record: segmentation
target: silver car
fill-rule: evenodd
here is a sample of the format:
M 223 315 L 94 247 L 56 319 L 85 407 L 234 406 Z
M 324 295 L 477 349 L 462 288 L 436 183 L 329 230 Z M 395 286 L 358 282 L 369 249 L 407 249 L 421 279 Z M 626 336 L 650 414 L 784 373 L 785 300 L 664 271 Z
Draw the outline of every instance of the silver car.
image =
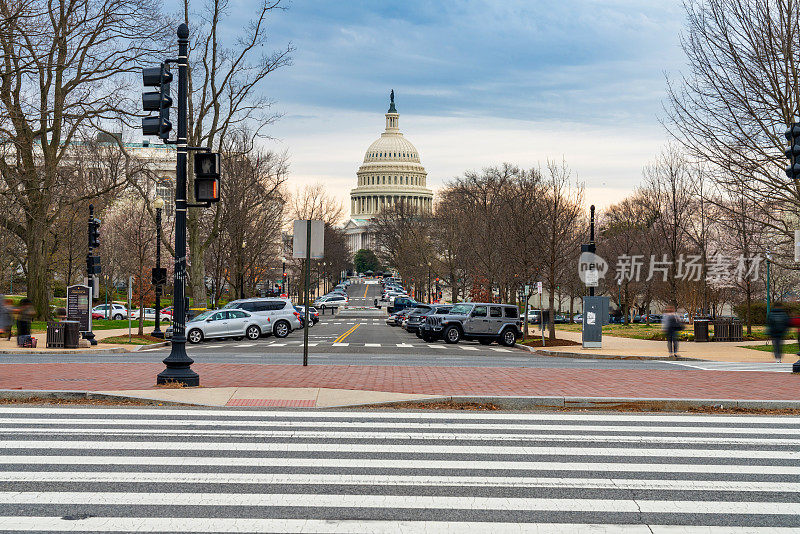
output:
M 267 335 L 273 334 L 278 338 L 284 338 L 295 329 L 302 328 L 301 317 L 290 300 L 281 298 L 248 298 L 235 300 L 228 303 L 223 309 L 237 309 L 246 311 L 261 318 L 265 322 L 263 332 Z
M 241 339 L 246 336 L 249 340 L 257 340 L 262 334 L 263 319 L 243 310 L 234 309 L 232 310 L 208 310 L 191 319 L 186 325 L 186 338 L 191 343 L 199 343 L 205 339 L 220 338 L 228 338 Z

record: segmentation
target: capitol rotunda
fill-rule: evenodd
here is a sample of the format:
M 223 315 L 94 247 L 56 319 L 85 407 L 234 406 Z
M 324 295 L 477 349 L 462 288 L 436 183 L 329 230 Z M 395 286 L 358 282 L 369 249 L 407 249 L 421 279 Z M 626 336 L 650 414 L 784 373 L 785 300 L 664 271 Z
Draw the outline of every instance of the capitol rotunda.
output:
M 404 203 L 420 213 L 432 210 L 433 193 L 426 185 L 427 172 L 420 162 L 419 153 L 414 145 L 405 138 L 399 129 L 399 115 L 394 104 L 394 91 L 391 91 L 389 111 L 385 114 L 386 127 L 380 138 L 373 142 L 367 150 L 362 164 L 357 172 L 357 187 L 351 190 L 351 219 L 344 228 L 349 237 L 350 248 L 353 253 L 362 248 L 375 248 L 367 231 L 370 219 L 374 218 L 383 209 Z

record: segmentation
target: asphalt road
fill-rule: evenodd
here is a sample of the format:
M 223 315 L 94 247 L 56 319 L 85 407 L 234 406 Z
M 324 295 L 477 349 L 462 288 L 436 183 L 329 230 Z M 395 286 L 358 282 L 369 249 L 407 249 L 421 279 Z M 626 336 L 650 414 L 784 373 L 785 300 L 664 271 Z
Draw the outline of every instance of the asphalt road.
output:
M 800 530 L 800 417 L 483 412 L 323 411 L 61 407 L 48 406 L 35 408 L 0 407 L 0 531 L 79 532 L 253 532 L 490 533 L 521 532 L 674 533 L 745 532 L 778 534 Z
M 750 370 L 791 372 L 791 362 L 778 366 L 774 364 L 731 364 L 724 362 L 681 362 L 626 360 L 599 360 L 538 356 L 521 347 L 508 348 L 495 344 L 486 347 L 476 342 L 464 341 L 452 346 L 441 341 L 429 344 L 400 328 L 385 325 L 386 310 L 376 310 L 373 305 L 375 298 L 380 296 L 381 286 L 377 284 L 352 284 L 348 290 L 351 307 L 358 306 L 366 309 L 321 316 L 321 321 L 309 330 L 309 364 L 498 367 L 581 368 L 606 369 L 663 369 Z M 242 363 L 283 364 L 302 363 L 303 345 L 303 330 L 296 330 L 286 338 L 265 337 L 256 341 L 212 340 L 195 345 L 187 344 L 187 351 L 195 361 L 209 363 Z M 0 355 L 0 363 L 97 362 L 160 362 L 169 352 L 169 346 L 131 353 L 90 355 L 82 354 Z

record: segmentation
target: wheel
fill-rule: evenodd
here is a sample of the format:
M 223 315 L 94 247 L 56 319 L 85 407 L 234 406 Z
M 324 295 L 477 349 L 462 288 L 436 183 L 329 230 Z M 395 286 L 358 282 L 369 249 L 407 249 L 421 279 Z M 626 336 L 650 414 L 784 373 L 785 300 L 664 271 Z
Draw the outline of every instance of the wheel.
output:
M 432 335 L 424 333 L 421 336 L 423 340 L 429 343 L 431 343 L 435 341 L 435 339 Z
M 274 329 L 274 333 L 277 338 L 283 338 L 287 337 L 290 332 L 290 326 L 288 322 L 284 320 L 280 320 L 275 324 Z
M 416 332 L 416 336 L 421 339 L 423 339 L 423 337 L 422 333 L 418 330 Z
M 113 316 L 114 321 L 115 320 L 122 320 L 123 318 L 124 317 L 120 314 L 117 314 Z
M 489 345 L 491 344 L 493 340 L 490 338 L 481 338 L 480 340 L 479 338 L 479 343 L 483 345 Z
M 261 334 L 260 328 L 256 325 L 250 325 L 246 330 L 246 335 L 248 339 L 252 340 L 256 340 L 260 338 Z
M 514 346 L 516 342 L 516 333 L 510 328 L 508 328 L 501 333 L 499 341 L 503 346 L 510 347 Z
M 458 343 L 461 338 L 461 333 L 458 327 L 453 325 L 446 327 L 443 333 L 444 341 L 449 344 L 454 344 Z
M 244 338 L 241 336 L 238 336 L 230 338 L 235 341 L 240 341 Z
M 203 340 L 203 336 L 202 332 L 198 329 L 191 329 L 187 334 L 187 338 L 189 342 L 195 344 L 199 343 Z

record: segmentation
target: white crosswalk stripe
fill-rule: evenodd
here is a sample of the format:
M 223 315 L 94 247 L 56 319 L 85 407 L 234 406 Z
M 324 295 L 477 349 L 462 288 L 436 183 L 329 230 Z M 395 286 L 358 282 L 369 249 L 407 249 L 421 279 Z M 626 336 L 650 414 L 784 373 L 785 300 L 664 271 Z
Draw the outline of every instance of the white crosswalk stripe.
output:
M 796 359 L 795 355 L 786 354 L 784 360 L 791 360 L 783 363 L 765 362 L 728 362 L 706 361 L 664 361 L 667 363 L 684 367 L 712 371 L 726 371 L 787 372 L 792 372 L 793 363 Z
M 513 532 L 558 533 L 800 533 L 800 417 L 484 412 L 321 411 L 51 407 L 0 407 L 0 531 L 103 532 L 169 531 L 180 532 L 497 533 Z

